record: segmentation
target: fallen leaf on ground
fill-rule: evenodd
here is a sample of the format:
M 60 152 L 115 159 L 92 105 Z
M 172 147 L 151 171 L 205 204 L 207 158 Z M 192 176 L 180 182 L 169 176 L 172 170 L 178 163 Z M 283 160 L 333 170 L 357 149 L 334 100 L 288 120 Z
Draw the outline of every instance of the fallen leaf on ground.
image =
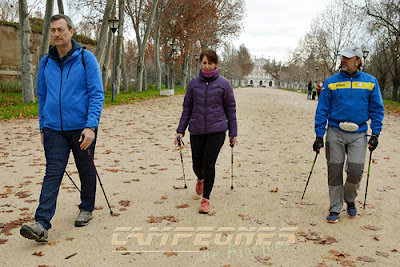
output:
M 380 251 L 376 251 L 376 255 L 384 257 L 388 257 L 389 255 L 390 254 Z
M 200 251 L 207 250 L 209 249 L 206 247 L 202 247 L 199 249 Z
M 34 252 L 32 255 L 40 257 L 44 256 L 43 252 L 41 251 L 39 252 Z
M 164 220 L 166 220 L 172 222 L 179 222 L 179 219 L 173 216 L 149 216 L 147 217 L 150 219 L 146 220 L 146 222 L 151 223 L 159 223 L 163 221 Z
M 128 200 L 122 200 L 118 202 L 121 206 L 127 207 L 130 206 L 130 201 Z
M 364 262 L 375 262 L 375 259 L 372 258 L 367 256 L 361 256 L 357 257 L 357 260 Z
M 0 239 L 0 245 L 3 244 L 4 244 L 9 240 L 7 239 Z
M 361 226 L 362 229 L 377 231 L 377 230 L 381 230 L 381 228 L 377 226 L 369 225 L 364 225 L 366 226 Z
M 398 250 L 396 249 L 392 249 L 391 252 L 398 252 Z
M 176 208 L 185 208 L 189 207 L 189 204 L 186 203 L 181 205 L 176 206 Z
M 170 251 L 172 252 L 167 252 L 163 253 L 168 256 L 166 257 L 177 256 L 178 256 L 178 252 Z
M 97 206 L 93 209 L 97 210 L 101 210 L 105 207 L 101 206 Z
M 22 198 L 26 198 L 30 196 L 32 194 L 28 194 L 28 192 L 26 191 L 22 191 L 18 192 L 14 195 L 17 196 L 21 199 Z
M 200 197 L 196 196 L 192 199 L 197 200 L 202 199 Z
M 355 261 L 349 260 L 345 260 L 340 263 L 343 267 L 344 266 L 356 267 L 356 265 Z
M 127 248 L 123 247 L 118 247 L 117 246 L 116 251 L 127 251 Z
M 168 199 L 168 196 L 167 195 L 163 195 L 161 198 L 161 199 L 165 199 L 163 200 Z
M 66 239 L 64 240 L 71 241 L 75 239 L 72 237 L 68 238 L 64 238 Z
M 163 204 L 165 202 L 161 201 L 155 201 L 154 204 Z
M 210 213 L 207 213 L 208 216 L 215 216 L 216 214 L 216 212 L 214 211 Z
M 264 265 L 268 265 L 266 266 L 272 265 L 272 263 L 268 261 L 272 258 L 268 256 L 264 257 L 260 256 L 255 256 L 255 259 L 259 262 Z
M 372 236 L 374 240 L 379 241 L 382 239 L 378 236 L 376 235 L 371 235 L 371 238 Z
M 112 216 L 117 217 L 121 215 L 118 213 L 113 213 Z
M 177 190 L 180 189 L 184 189 L 184 187 L 173 186 L 173 188 Z
M 55 240 L 53 240 L 49 242 L 48 241 L 48 245 L 53 246 L 57 243 Z
M 5 194 L 12 194 L 12 189 L 11 188 L 7 188 Z
M 321 262 L 319 263 L 314 267 L 328 267 L 328 266 L 325 262 Z
M 298 225 L 298 223 L 295 223 L 286 219 L 284 221 L 289 225 Z
M 277 186 L 275 189 L 270 190 L 270 192 L 277 193 L 279 190 Z

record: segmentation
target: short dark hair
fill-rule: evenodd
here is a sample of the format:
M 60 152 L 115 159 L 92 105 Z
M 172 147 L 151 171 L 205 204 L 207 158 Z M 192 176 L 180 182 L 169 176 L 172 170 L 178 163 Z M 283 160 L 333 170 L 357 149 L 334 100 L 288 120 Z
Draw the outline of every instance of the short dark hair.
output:
M 56 14 L 58 15 L 53 15 L 50 20 L 50 23 L 54 21 L 61 20 L 59 19 L 64 19 L 66 22 L 69 29 L 70 31 L 73 27 L 73 23 L 71 19 L 71 18 L 66 15 L 62 14 Z
M 200 60 L 201 62 L 204 57 L 205 56 L 206 56 L 208 60 L 209 61 L 213 63 L 218 64 L 218 57 L 215 51 L 210 49 L 207 49 L 203 51 L 200 56 Z
M 356 56 L 356 61 L 359 59 L 361 59 L 360 63 L 358 67 L 359 70 L 363 69 L 362 68 L 362 59 Z

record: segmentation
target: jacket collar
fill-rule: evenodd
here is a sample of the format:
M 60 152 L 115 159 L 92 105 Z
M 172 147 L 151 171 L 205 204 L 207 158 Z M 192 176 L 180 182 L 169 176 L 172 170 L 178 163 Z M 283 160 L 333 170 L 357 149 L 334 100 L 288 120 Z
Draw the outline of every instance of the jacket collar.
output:
M 348 73 L 341 70 L 339 71 L 341 72 L 339 72 L 341 76 L 349 78 L 356 77 L 360 76 L 362 72 L 362 70 L 358 70 L 357 72 L 352 75 L 349 75 Z
M 198 76 L 200 80 L 207 82 L 211 82 L 216 80 L 219 76 L 219 74 L 215 74 L 215 75 L 209 78 L 205 77 L 202 73 L 200 69 L 199 72 L 199 76 Z
M 64 62 L 68 57 L 69 57 L 77 50 L 82 47 L 82 46 L 75 41 L 76 40 L 71 39 L 72 45 L 72 49 L 62 58 Z M 58 54 L 58 52 L 56 48 L 56 46 L 52 46 L 49 51 L 49 55 L 53 60 L 60 61 L 61 59 Z

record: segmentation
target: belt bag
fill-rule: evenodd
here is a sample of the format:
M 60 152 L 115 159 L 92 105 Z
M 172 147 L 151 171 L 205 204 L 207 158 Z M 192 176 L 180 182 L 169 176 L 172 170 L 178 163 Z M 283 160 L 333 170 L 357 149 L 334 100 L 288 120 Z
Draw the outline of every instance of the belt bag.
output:
M 340 122 L 339 125 L 340 129 L 345 130 L 343 131 L 353 132 L 357 131 L 359 128 L 359 127 L 356 123 L 350 122 Z

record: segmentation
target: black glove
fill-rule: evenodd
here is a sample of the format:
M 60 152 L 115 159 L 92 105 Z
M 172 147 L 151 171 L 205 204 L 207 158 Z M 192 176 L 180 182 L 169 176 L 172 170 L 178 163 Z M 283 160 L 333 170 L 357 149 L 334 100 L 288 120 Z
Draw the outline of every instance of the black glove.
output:
M 313 145 L 313 150 L 317 153 L 319 153 L 319 149 L 323 147 L 324 147 L 323 140 L 323 138 L 321 137 L 317 137 Z
M 372 135 L 368 143 L 368 144 L 372 146 L 368 146 L 368 147 L 371 152 L 373 151 L 377 148 L 378 144 L 378 137 L 380 136 L 376 135 Z

